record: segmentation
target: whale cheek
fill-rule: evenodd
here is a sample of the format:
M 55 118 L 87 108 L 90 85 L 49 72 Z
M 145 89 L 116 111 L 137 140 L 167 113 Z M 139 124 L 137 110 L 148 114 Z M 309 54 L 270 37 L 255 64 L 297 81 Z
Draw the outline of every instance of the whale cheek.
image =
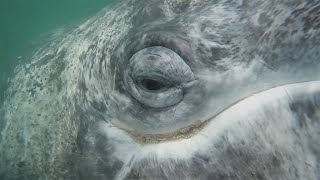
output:
M 319 142 L 320 117 L 320 81 L 303 83 L 281 86 L 256 94 L 237 103 L 212 119 L 208 125 L 198 134 L 188 139 L 158 144 L 140 145 L 117 144 L 113 143 L 114 148 L 120 153 L 126 154 L 128 159 L 124 163 L 122 168 L 118 170 L 117 177 L 150 179 L 152 177 L 203 179 L 292 179 L 316 179 L 320 175 L 317 170 L 318 164 L 320 141 Z M 124 167 L 128 167 L 125 172 Z

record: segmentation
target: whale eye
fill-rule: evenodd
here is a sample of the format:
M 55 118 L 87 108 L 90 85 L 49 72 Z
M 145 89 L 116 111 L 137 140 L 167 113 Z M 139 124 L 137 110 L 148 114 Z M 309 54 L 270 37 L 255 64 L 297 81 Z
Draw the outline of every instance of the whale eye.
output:
M 150 79 L 142 79 L 140 82 L 141 86 L 147 90 L 152 91 L 159 91 L 166 88 L 166 85 L 162 82 L 156 80 Z
M 188 83 L 194 80 L 194 75 L 190 68 L 178 54 L 167 48 L 159 46 L 144 48 L 133 55 L 130 60 L 127 68 L 124 73 L 124 84 L 129 93 L 138 101 L 145 106 L 155 108 L 162 108 L 174 105 L 182 101 L 183 97 L 183 93 Z

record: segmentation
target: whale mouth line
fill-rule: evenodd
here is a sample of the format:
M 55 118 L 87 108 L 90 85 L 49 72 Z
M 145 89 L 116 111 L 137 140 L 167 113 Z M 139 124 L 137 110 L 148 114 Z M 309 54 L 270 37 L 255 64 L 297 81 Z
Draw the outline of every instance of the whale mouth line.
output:
M 320 81 L 309 81 L 294 83 L 290 83 L 269 88 L 268 89 L 256 92 L 242 98 L 229 105 L 225 108 L 213 116 L 205 120 L 198 120 L 194 123 L 191 125 L 184 127 L 178 129 L 171 132 L 159 134 L 150 134 L 142 133 L 137 130 L 130 130 L 118 126 L 116 127 L 124 131 L 129 134 L 132 138 L 132 139 L 138 143 L 143 144 L 157 144 L 165 142 L 173 141 L 177 141 L 185 139 L 189 139 L 194 136 L 198 134 L 202 130 L 211 122 L 218 116 L 224 112 L 237 104 L 241 103 L 241 102 L 254 96 L 273 89 L 284 88 L 284 91 L 288 92 L 287 91 L 285 87 L 287 86 L 300 84 L 316 82 L 320 82 Z
M 139 131 L 135 130 L 130 130 L 122 128 L 119 129 L 121 129 L 128 133 L 135 141 L 141 144 L 156 144 L 171 141 L 175 141 L 179 140 L 188 139 L 199 133 L 202 129 L 204 129 L 212 118 L 209 119 L 204 121 L 197 120 L 194 124 L 184 127 L 178 129 L 172 132 L 160 134 L 148 134 L 140 133 Z

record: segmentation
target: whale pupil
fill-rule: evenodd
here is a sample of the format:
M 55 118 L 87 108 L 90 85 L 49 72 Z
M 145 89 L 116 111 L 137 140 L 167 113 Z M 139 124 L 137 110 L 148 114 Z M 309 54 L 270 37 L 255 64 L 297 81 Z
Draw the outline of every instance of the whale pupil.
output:
M 141 85 L 146 89 L 152 91 L 156 91 L 162 89 L 165 85 L 162 83 L 158 81 L 150 79 L 142 79 L 141 81 Z

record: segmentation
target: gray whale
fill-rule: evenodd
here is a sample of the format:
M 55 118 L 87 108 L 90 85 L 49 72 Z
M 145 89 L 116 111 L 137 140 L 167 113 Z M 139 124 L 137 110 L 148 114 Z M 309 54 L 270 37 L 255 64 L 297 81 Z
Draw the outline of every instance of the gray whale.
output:
M 148 0 L 123 0 L 99 13 L 70 31 L 55 35 L 48 43 L 33 54 L 29 62 L 16 68 L 0 112 L 0 180 L 57 179 L 102 180 L 109 179 L 316 179 L 320 178 L 320 5 L 316 0 L 273 1 L 223 0 Z

